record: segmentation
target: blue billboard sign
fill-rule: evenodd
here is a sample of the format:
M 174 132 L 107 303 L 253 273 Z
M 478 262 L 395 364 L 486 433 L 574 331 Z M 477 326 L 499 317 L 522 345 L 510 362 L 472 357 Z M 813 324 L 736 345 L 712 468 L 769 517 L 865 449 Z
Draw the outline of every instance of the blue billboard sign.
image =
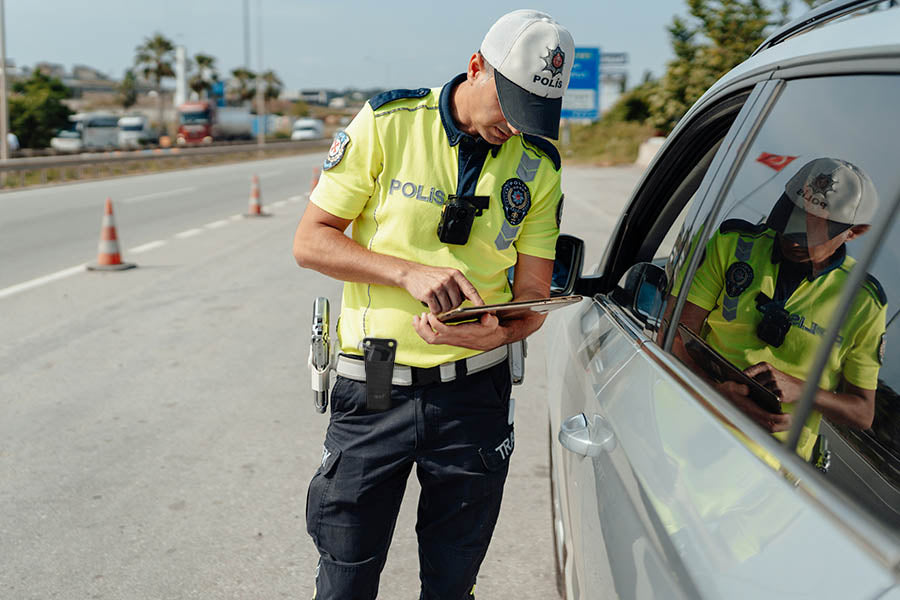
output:
M 599 118 L 600 75 L 601 52 L 598 47 L 576 47 L 569 85 L 563 100 L 561 118 L 574 119 L 595 120 Z

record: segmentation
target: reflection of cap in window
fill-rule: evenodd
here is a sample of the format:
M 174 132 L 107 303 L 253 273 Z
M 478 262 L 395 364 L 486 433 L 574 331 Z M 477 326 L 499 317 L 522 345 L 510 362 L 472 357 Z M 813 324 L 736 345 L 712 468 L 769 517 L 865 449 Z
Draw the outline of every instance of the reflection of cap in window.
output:
M 769 216 L 767 223 L 773 229 L 787 235 L 806 231 L 807 213 L 827 220 L 830 237 L 834 237 L 853 225 L 870 224 L 878 207 L 879 201 L 875 187 L 868 175 L 858 167 L 846 161 L 832 158 L 817 158 L 803 165 L 787 182 L 784 193 L 776 204 Z

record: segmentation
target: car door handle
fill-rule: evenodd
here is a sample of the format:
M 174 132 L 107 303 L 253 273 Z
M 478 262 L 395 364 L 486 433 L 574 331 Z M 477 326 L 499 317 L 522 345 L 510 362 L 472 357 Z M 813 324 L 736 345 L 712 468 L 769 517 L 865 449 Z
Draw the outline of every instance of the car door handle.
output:
M 564 448 L 572 452 L 583 456 L 594 457 L 613 450 L 616 446 L 615 436 L 608 423 L 602 416 L 594 414 L 589 420 L 583 412 L 565 420 L 562 424 L 558 435 L 558 439 Z

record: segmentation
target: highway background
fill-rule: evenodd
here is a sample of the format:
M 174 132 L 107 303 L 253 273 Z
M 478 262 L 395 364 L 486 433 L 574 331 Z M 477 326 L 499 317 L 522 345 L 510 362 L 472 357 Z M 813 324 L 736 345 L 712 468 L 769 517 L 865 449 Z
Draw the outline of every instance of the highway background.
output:
M 313 167 L 321 164 L 321 154 L 291 157 L 57 186 L 0 194 L 0 572 L 0 598 L 311 598 L 317 555 L 304 527 L 306 487 L 319 462 L 327 417 L 314 412 L 306 367 L 311 303 L 317 295 L 329 296 L 336 316 L 341 284 L 295 265 L 291 253 L 293 233 L 307 200 Z M 477 585 L 478 598 L 555 598 L 550 523 L 543 338 L 540 331 L 530 341 L 525 387 L 515 388 L 517 441 L 499 523 Z M 639 168 L 564 168 L 565 207 L 562 230 L 586 239 L 588 265 L 599 260 L 605 241 L 640 172 Z M 414 526 L 418 483 L 412 476 L 380 587 L 382 598 L 418 597 L 418 570 Z M 113 273 L 84 272 L 78 265 L 95 261 L 103 200 L 112 197 L 122 257 L 139 268 Z M 260 175 L 263 207 L 271 217 L 245 218 L 252 174 Z

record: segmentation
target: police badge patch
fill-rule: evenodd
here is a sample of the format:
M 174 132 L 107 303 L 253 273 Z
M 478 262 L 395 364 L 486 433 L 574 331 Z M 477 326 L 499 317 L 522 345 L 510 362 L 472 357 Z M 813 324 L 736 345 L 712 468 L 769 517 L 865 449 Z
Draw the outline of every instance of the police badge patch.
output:
M 753 280 L 754 274 L 752 267 L 746 262 L 740 261 L 732 264 L 728 269 L 725 276 L 726 295 L 733 298 L 739 296 L 743 291 L 747 289 Z
M 338 131 L 334 137 L 333 142 L 325 159 L 323 165 L 323 170 L 329 170 L 341 162 L 347 147 L 351 140 L 348 134 L 343 131 Z
M 885 334 L 882 334 L 878 350 L 878 360 L 880 365 L 884 365 L 884 361 L 886 345 Z
M 501 189 L 501 199 L 508 224 L 515 226 L 521 223 L 530 208 L 531 204 L 530 192 L 526 184 L 520 178 L 511 178 L 504 183 Z

